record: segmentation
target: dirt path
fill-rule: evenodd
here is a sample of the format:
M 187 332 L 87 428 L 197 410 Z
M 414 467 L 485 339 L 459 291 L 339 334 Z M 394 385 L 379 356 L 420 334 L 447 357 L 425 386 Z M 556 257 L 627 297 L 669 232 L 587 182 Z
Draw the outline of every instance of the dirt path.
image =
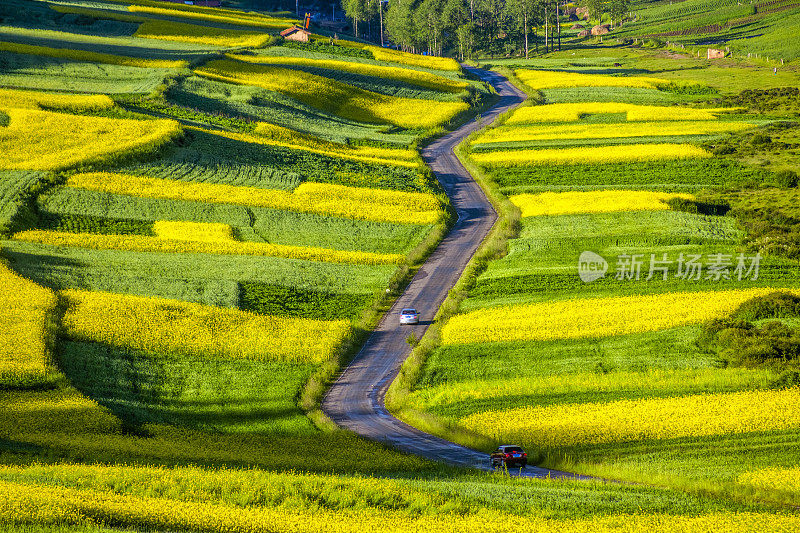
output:
M 490 123 L 500 114 L 522 103 L 526 96 L 501 75 L 479 69 L 468 70 L 492 84 L 500 97 L 499 102 L 479 120 L 474 120 L 434 142 L 422 151 L 423 157 L 433 170 L 446 191 L 458 213 L 457 223 L 422 267 L 369 338 L 355 359 L 344 371 L 325 396 L 322 407 L 324 412 L 337 424 L 366 438 L 387 444 L 401 450 L 455 465 L 468 466 L 489 470 L 489 460 L 486 454 L 444 440 L 416 429 L 393 417 L 384 407 L 385 393 L 411 349 L 405 339 L 413 331 L 417 338 L 421 338 L 447 294 L 459 278 L 466 265 L 497 219 L 497 215 L 483 192 L 453 153 L 453 148 L 471 133 Z M 421 313 L 419 326 L 400 326 L 398 322 L 399 310 L 405 307 L 414 307 Z M 572 475 L 536 467 L 528 467 L 523 475 L 531 477 L 558 477 Z

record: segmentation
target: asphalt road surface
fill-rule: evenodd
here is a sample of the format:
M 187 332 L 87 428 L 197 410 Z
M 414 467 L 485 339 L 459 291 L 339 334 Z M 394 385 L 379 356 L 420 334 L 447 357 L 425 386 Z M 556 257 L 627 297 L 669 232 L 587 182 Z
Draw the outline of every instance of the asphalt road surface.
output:
M 420 339 L 440 306 L 496 220 L 497 215 L 482 190 L 453 153 L 453 149 L 468 135 L 490 123 L 500 114 L 522 103 L 526 96 L 501 75 L 483 70 L 466 67 L 473 73 L 494 86 L 500 98 L 497 104 L 481 117 L 440 138 L 423 150 L 422 155 L 443 186 L 458 214 L 458 221 L 417 273 L 408 286 L 371 335 L 359 353 L 331 387 L 323 400 L 322 409 L 336 424 L 369 439 L 381 442 L 403 451 L 455 465 L 490 470 L 488 455 L 450 442 L 416 429 L 393 417 L 384 407 L 385 393 L 411 349 L 406 339 L 412 331 Z M 529 477 L 579 477 L 567 473 L 531 466 L 520 472 L 514 470 L 511 474 Z M 416 308 L 420 313 L 420 324 L 416 326 L 400 326 L 399 311 L 407 307 Z

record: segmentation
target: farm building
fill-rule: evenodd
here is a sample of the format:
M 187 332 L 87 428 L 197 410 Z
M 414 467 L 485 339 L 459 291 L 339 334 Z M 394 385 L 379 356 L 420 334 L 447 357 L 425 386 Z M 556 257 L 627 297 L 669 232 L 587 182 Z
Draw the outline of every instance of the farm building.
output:
M 302 27 L 296 26 L 283 30 L 279 34 L 287 40 L 306 42 L 310 41 L 309 40 L 310 32 Z

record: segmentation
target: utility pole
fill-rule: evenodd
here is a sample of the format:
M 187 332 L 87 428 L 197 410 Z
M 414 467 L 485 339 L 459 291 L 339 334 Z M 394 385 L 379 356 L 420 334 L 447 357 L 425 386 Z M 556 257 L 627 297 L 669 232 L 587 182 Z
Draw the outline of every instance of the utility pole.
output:
M 560 0 L 556 0 L 556 22 L 557 26 L 558 44 L 558 50 L 561 51 L 561 36 L 560 21 L 560 17 L 559 4 Z
M 382 8 L 383 0 L 378 0 L 379 15 L 380 25 L 380 42 L 382 48 L 384 45 L 384 34 L 383 25 Z M 388 0 L 386 0 L 386 1 L 388 5 Z

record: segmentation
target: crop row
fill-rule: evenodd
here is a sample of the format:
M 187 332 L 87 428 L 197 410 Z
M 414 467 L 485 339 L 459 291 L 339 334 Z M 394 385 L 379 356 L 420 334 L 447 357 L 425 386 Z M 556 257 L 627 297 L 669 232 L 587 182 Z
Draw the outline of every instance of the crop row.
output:
M 161 225 L 179 229 L 189 224 L 193 228 L 185 234 L 182 229 L 172 230 L 156 229 L 157 234 L 162 233 L 170 237 L 127 234 L 111 234 L 81 233 L 35 230 L 22 231 L 13 235 L 13 239 L 22 241 L 55 246 L 76 246 L 81 248 L 166 253 L 194 253 L 228 255 L 249 255 L 278 257 L 311 261 L 325 261 L 352 264 L 379 265 L 384 264 L 399 264 L 404 256 L 400 254 L 378 254 L 367 252 L 336 250 L 312 247 L 285 245 L 257 242 L 240 242 L 232 239 L 224 240 L 217 238 L 221 232 L 216 228 L 225 226 L 225 234 L 232 235 L 231 227 L 226 225 L 184 222 L 168 222 Z M 196 231 L 198 224 L 204 227 L 203 231 Z
M 442 344 L 457 344 L 521 340 L 542 340 L 603 337 L 670 328 L 690 324 L 694 324 L 725 316 L 745 301 L 775 291 L 769 287 L 737 290 L 668 293 L 639 296 L 630 296 L 577 299 L 484 309 L 455 316 L 442 329 Z
M 118 524 L 126 528 L 149 529 L 158 531 L 199 530 L 214 532 L 235 531 L 246 533 L 268 532 L 276 530 L 306 532 L 407 532 L 416 531 L 447 532 L 455 530 L 469 532 L 529 531 L 533 533 L 567 529 L 579 533 L 599 533 L 619 530 L 623 522 L 627 531 L 655 530 L 667 532 L 696 530 L 757 532 L 762 531 L 792 530 L 798 526 L 797 518 L 790 515 L 721 512 L 689 516 L 662 514 L 636 514 L 623 517 L 598 515 L 592 518 L 567 520 L 516 515 L 487 510 L 483 514 L 463 516 L 453 513 L 415 516 L 388 510 L 328 510 L 300 511 L 264 506 L 243 507 L 212 502 L 187 501 L 177 498 L 146 496 L 134 496 L 109 490 L 83 489 L 42 484 L 31 484 L 0 481 L 0 520 L 19 525 L 79 525 L 95 521 Z
M 195 70 L 196 74 L 216 80 L 253 85 L 285 94 L 315 108 L 349 119 L 367 123 L 386 123 L 408 128 L 428 128 L 441 125 L 469 107 L 465 102 L 441 102 L 386 96 L 361 89 L 323 77 L 295 70 L 271 66 L 265 66 L 229 60 L 214 60 Z
M 193 222 L 220 223 L 235 227 L 237 236 L 242 240 L 380 253 L 404 253 L 428 232 L 428 226 L 369 221 L 276 209 L 228 204 L 210 203 L 120 195 L 61 186 L 38 199 L 39 211 L 45 222 L 40 228 L 63 231 L 97 233 L 135 233 L 151 235 L 154 220 L 165 220 Z M 146 231 L 131 231 L 136 227 Z
M 449 78 L 428 72 L 399 67 L 379 65 L 359 62 L 298 57 L 241 55 L 228 54 L 230 58 L 237 60 L 251 63 L 308 67 L 314 67 L 342 71 L 404 82 L 437 91 L 451 92 L 456 93 L 465 89 L 468 84 L 463 81 Z
M 569 404 L 541 407 L 527 407 L 501 411 L 487 411 L 469 416 L 462 420 L 465 427 L 490 436 L 500 441 L 512 441 L 539 448 L 653 439 L 666 439 L 767 431 L 800 427 L 800 412 L 795 408 L 800 398 L 800 387 L 782 390 L 747 391 L 722 394 L 703 394 L 665 398 L 650 398 L 603 403 Z
M 60 48 L 5 42 L 0 42 L 0 51 L 66 59 L 77 61 L 108 64 L 133 67 L 171 69 L 188 67 L 188 61 L 181 60 L 148 59 L 82 50 Z
M 613 102 L 579 102 L 577 103 L 559 103 L 537 106 L 523 107 L 513 112 L 505 123 L 509 125 L 519 125 L 531 123 L 542 123 L 575 122 L 588 115 L 607 114 L 625 114 L 628 122 L 681 121 L 709 121 L 716 120 L 720 110 L 710 109 L 699 109 L 684 107 L 643 105 Z M 495 130 L 489 130 L 485 135 L 492 136 Z M 603 125 L 602 127 L 595 126 L 598 130 L 602 130 L 609 126 Z M 496 128 L 502 132 L 505 128 Z
M 430 194 L 349 187 L 316 183 L 303 183 L 292 192 L 206 183 L 193 183 L 107 173 L 74 174 L 67 182 L 67 186 L 117 194 L 123 194 L 143 197 L 232 204 L 293 210 L 308 213 L 315 213 L 366 220 L 416 224 L 433 224 L 442 216 L 437 198 Z
M 319 363 L 330 359 L 342 343 L 350 334 L 350 325 L 346 320 L 326 321 L 258 315 L 236 309 L 222 308 L 181 301 L 106 293 L 67 290 L 61 293 L 67 303 L 67 309 L 61 322 L 65 336 L 78 340 L 100 342 L 127 348 L 210 358 L 240 358 L 256 360 L 278 360 Z
M 44 376 L 48 371 L 50 363 L 53 323 L 53 317 L 57 301 L 54 293 L 16 274 L 4 264 L 0 262 L 0 342 L 0 387 L 19 385 Z
M 10 120 L 8 127 L 0 128 L 0 150 L 4 155 L 0 169 L 41 170 L 58 170 L 81 164 L 110 160 L 134 152 L 151 151 L 181 135 L 182 129 L 177 122 L 170 120 L 136 120 L 74 115 L 29 109 L 17 109 L 5 108 Z M 113 136 L 109 135 L 110 130 L 114 132 Z
M 702 158 L 711 158 L 712 154 L 695 145 L 685 144 L 660 143 L 654 144 L 614 145 L 610 146 L 586 147 L 577 150 L 573 148 L 533 149 L 510 151 L 500 151 L 472 154 L 472 159 L 482 165 L 499 167 L 527 165 L 570 165 L 592 163 L 597 164 L 627 162 L 640 162 Z
M 268 33 L 216 28 L 164 20 L 153 19 L 141 23 L 134 36 L 144 38 L 156 39 L 203 44 L 225 47 L 246 47 L 255 48 L 264 46 L 270 42 L 272 38 Z
M 522 217 L 587 213 L 597 213 L 623 211 L 656 210 L 670 209 L 666 201 L 673 198 L 693 199 L 692 195 L 685 194 L 647 191 L 601 190 L 597 191 L 544 192 L 546 193 L 513 195 L 508 198 L 513 204 L 520 208 Z
M 128 6 L 129 11 L 135 13 L 141 13 L 190 19 L 202 21 L 252 27 L 255 28 L 282 28 L 294 24 L 295 20 L 269 17 L 261 15 L 236 13 L 231 11 L 225 13 L 201 12 L 160 7 L 165 4 L 154 4 L 153 6 L 135 5 Z
M 594 124 L 534 126 L 499 127 L 477 137 L 471 144 L 483 144 L 551 140 L 596 139 L 608 139 L 610 143 L 622 138 L 641 138 L 645 140 L 650 137 L 699 135 L 708 135 L 741 131 L 755 127 L 748 122 L 718 121 L 677 121 L 675 122 L 646 122 L 598 125 Z
M 366 146 L 348 146 L 330 142 L 294 131 L 277 125 L 262 122 L 255 125 L 256 136 L 240 133 L 220 131 L 201 130 L 211 134 L 242 142 L 279 146 L 339 158 L 368 163 L 393 166 L 401 166 L 409 168 L 418 168 L 418 163 L 412 160 L 417 156 L 413 151 L 394 148 L 382 148 Z M 199 128 L 188 127 L 191 130 Z
M 533 89 L 541 89 L 571 87 L 626 87 L 655 89 L 662 85 L 668 84 L 669 80 L 659 78 L 631 76 L 614 76 L 555 71 L 520 69 L 515 71 L 515 75 L 524 83 Z
M 0 89 L 0 107 L 5 108 L 74 111 L 94 111 L 113 107 L 114 103 L 112 99 L 106 95 L 93 95 L 46 93 L 38 91 L 6 89 Z

